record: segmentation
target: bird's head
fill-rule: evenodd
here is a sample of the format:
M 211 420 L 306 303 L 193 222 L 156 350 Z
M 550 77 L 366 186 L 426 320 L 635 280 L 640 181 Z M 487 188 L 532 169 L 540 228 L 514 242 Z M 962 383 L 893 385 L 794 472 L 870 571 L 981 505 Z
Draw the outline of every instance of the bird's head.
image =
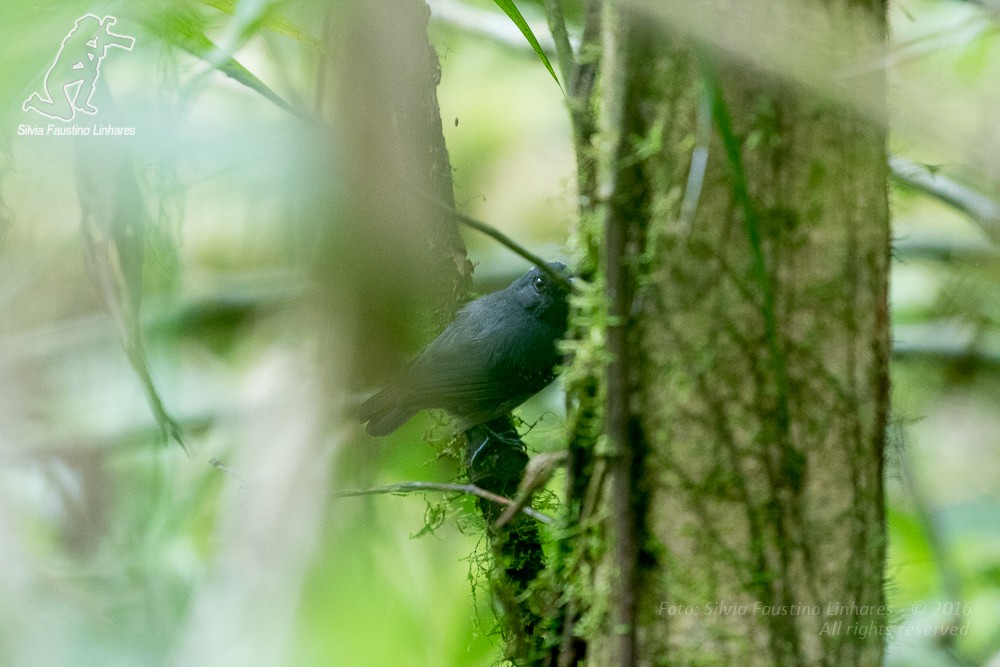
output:
M 538 267 L 534 267 L 510 286 L 520 304 L 538 318 L 554 326 L 565 328 L 568 314 L 568 304 L 567 299 L 573 276 L 565 264 L 558 262 L 550 262 L 546 265 L 555 273 L 564 279 L 560 281 Z

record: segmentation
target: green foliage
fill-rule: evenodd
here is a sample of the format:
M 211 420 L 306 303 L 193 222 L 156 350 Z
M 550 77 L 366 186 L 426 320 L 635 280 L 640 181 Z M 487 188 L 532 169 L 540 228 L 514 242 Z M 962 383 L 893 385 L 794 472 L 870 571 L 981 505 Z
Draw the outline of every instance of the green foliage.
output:
M 228 53 L 262 27 L 282 27 L 281 32 L 292 32 L 286 22 L 261 14 L 240 17 L 243 25 L 238 26 L 238 43 L 228 48 L 220 48 L 206 34 L 207 18 L 192 7 L 183 4 L 164 6 L 162 10 L 145 13 L 138 18 L 145 28 L 165 42 L 205 61 L 217 71 L 256 92 L 286 111 L 307 121 L 307 115 L 287 102 L 232 56 Z M 294 31 L 294 37 L 300 35 L 302 31 Z M 315 46 L 315 40 L 305 40 Z M 221 3 L 224 8 L 229 6 L 225 3 Z
M 424 525 L 417 532 L 412 534 L 412 538 L 422 537 L 434 534 L 445 522 L 449 514 L 449 504 L 446 502 L 432 502 L 427 504 L 424 519 Z
M 126 226 L 82 239 L 71 143 L 16 136 L 17 124 L 35 121 L 18 104 L 37 87 L 74 18 L 94 9 L 89 2 L 66 0 L 47 4 L 7 2 L 0 11 L 0 91 L 10 103 L 0 108 L 0 440 L 6 463 L 0 478 L 0 549 L 9 575 L 0 587 L 0 660 L 5 664 L 162 664 L 198 629 L 194 609 L 217 568 L 235 588 L 254 588 L 231 564 L 217 562 L 231 530 L 220 520 L 230 496 L 240 516 L 260 515 L 260 482 L 280 473 L 282 457 L 296 458 L 280 433 L 268 445 L 281 455 L 259 469 L 219 470 L 208 459 L 232 460 L 251 447 L 241 426 L 262 412 L 277 419 L 290 406 L 258 399 L 286 370 L 279 364 L 329 334 L 349 348 L 351 309 L 338 292 L 304 296 L 321 225 L 344 223 L 326 195 L 347 181 L 326 162 L 346 138 L 321 134 L 301 103 L 323 95 L 316 71 L 316 59 L 337 52 L 322 33 L 329 2 L 139 2 L 118 6 L 121 30 L 139 37 L 135 53 L 106 63 L 102 74 L 117 107 L 139 127 L 137 140 L 126 143 L 132 164 L 115 182 L 132 183 L 147 214 L 145 231 L 132 238 Z M 908 612 L 919 602 L 969 604 L 955 650 L 970 662 L 986 663 L 998 650 L 1000 564 L 995 487 L 1000 475 L 996 422 L 1000 260 L 975 224 L 916 191 L 897 187 L 893 197 L 898 245 L 893 282 L 893 318 L 898 342 L 934 342 L 894 361 L 894 408 L 907 434 L 904 450 L 934 521 L 928 523 L 890 469 L 890 602 Z M 474 500 L 424 500 L 411 496 L 332 500 L 325 504 L 301 577 L 288 584 L 301 592 L 290 619 L 266 617 L 258 633 L 289 625 L 287 664 L 483 665 L 497 659 L 499 645 L 484 576 L 489 558 Z M 442 109 L 462 204 L 545 254 L 555 254 L 576 204 L 569 126 L 543 71 L 483 39 L 438 24 L 434 35 L 443 59 Z M 935 119 L 947 128 L 975 120 L 981 84 L 1000 75 L 1000 43 L 993 20 L 972 6 L 919 0 L 896 22 L 898 77 L 916 71 L 943 72 L 967 94 L 954 100 L 963 117 Z M 557 392 L 524 409 L 529 423 L 546 414 L 528 444 L 557 450 L 567 430 L 583 456 L 599 448 L 603 386 L 595 381 L 608 361 L 602 332 L 608 323 L 602 280 L 600 220 L 584 218 L 574 244 L 585 280 L 573 303 L 576 332 L 563 382 L 583 407 L 575 421 L 560 423 Z M 337 489 L 419 479 L 454 480 L 462 452 L 434 461 L 438 448 L 420 444 L 429 422 L 421 419 L 382 445 L 354 435 L 349 415 L 328 428 L 339 449 L 334 464 L 318 456 L 314 468 L 334 467 Z M 602 622 L 601 576 L 586 564 L 607 545 L 589 523 L 542 533 L 553 568 L 536 586 L 540 613 L 572 599 L 598 603 L 574 625 L 584 634 Z M 118 324 L 146 342 L 139 379 L 129 364 L 106 304 L 125 302 L 100 290 L 82 265 L 85 247 L 102 251 L 103 273 L 120 277 L 117 291 L 143 297 L 142 308 Z M 894 144 L 951 177 L 996 196 L 995 180 L 948 146 L 931 145 L 904 127 Z M 383 360 L 344 360 L 334 357 L 294 367 L 300 381 L 330 362 L 337 392 L 315 392 L 324 413 L 339 413 L 362 388 L 343 383 L 349 365 Z M 176 448 L 164 449 L 141 386 L 148 377 L 193 446 L 190 460 Z M 756 129 L 745 139 L 724 136 L 724 150 L 785 150 L 774 109 L 761 105 Z M 468 237 L 483 273 L 516 274 L 521 268 L 481 239 Z M 763 248 L 769 233 L 790 233 L 802 223 L 777 210 L 757 210 Z M 514 2 L 498 2 L 554 79 L 556 74 Z M 571 511 L 558 476 L 536 504 L 552 513 Z M 254 526 L 266 535 L 305 511 L 293 505 L 272 524 Z M 96 176 L 114 163 L 102 145 L 92 156 Z M 953 599 L 942 574 L 951 569 L 961 580 L 961 600 Z M 926 665 L 941 649 L 928 640 L 913 665 Z M 660 150 L 663 137 L 653 133 L 638 145 L 646 154 Z M 724 497 L 728 479 L 718 474 L 709 490 Z M 286 576 L 280 563 L 257 578 Z M 935 530 L 944 549 L 930 548 Z
M 247 3 L 236 0 L 202 0 L 203 4 L 212 7 L 229 15 L 239 17 L 240 21 L 234 25 L 242 42 L 266 30 L 289 37 L 318 50 L 323 48 L 321 42 L 286 18 L 280 13 L 284 6 L 291 4 L 285 0 L 272 0 L 268 2 Z
M 494 0 L 495 4 L 506 14 L 522 33 L 531 46 L 538 58 L 546 68 L 554 80 L 559 84 L 559 80 L 551 64 L 530 27 L 512 0 Z

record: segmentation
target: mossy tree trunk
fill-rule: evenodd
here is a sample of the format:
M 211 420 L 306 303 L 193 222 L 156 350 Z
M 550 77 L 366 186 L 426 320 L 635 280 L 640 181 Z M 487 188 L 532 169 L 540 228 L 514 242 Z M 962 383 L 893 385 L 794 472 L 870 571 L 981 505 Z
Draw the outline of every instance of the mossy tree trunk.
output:
M 604 242 L 584 244 L 597 255 L 586 258 L 603 274 L 608 312 L 602 323 L 611 363 L 594 379 L 603 386 L 603 437 L 592 461 L 570 470 L 571 479 L 590 478 L 571 487 L 570 504 L 595 535 L 564 561 L 578 579 L 588 572 L 594 597 L 586 600 L 584 581 L 566 607 L 582 641 L 588 664 L 878 665 L 888 618 L 883 614 L 883 454 L 888 396 L 887 278 L 889 250 L 884 124 L 723 61 L 665 34 L 646 18 L 610 9 L 604 14 L 601 119 L 604 153 L 595 209 L 583 237 L 601 235 Z M 700 114 L 713 127 L 697 207 L 692 206 L 691 156 Z M 849 4 L 865 13 L 871 32 L 844 41 L 844 48 L 883 37 L 885 4 L 827 0 L 831 12 Z M 856 77 L 851 85 L 881 88 L 879 75 Z

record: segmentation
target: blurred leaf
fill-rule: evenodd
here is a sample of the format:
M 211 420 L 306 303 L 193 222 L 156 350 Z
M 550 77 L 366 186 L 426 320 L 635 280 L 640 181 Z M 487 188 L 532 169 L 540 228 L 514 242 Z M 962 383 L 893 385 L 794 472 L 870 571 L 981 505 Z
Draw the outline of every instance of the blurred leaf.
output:
M 503 10 L 511 20 L 520 30 L 527 40 L 538 57 L 549 72 L 557 84 L 561 85 L 557 76 L 550 62 L 541 47 L 538 41 L 523 16 L 515 5 L 512 0 L 494 0 L 497 6 Z
M 888 507 L 886 516 L 890 539 L 890 554 L 889 559 L 892 584 L 888 590 L 890 599 L 896 607 L 936 595 L 939 583 L 934 566 L 933 556 L 930 549 L 923 524 L 914 516 L 893 507 Z
M 250 25 L 251 28 L 261 27 L 286 36 L 318 49 L 322 48 L 320 42 L 291 22 L 276 13 L 273 8 L 276 3 L 272 3 L 265 11 L 260 14 L 259 18 Z M 235 0 L 201 0 L 204 4 L 230 15 L 235 15 L 239 2 Z
M 306 121 L 311 120 L 308 116 L 287 102 L 233 57 L 227 56 L 216 63 L 211 57 L 219 52 L 217 45 L 206 35 L 196 15 L 189 12 L 168 11 L 156 16 L 151 17 L 144 22 L 145 27 L 166 42 L 184 50 L 210 64 L 216 70 L 260 94 L 284 110 Z
M 101 298 L 113 318 L 130 363 L 142 382 L 150 407 L 158 424 L 166 437 L 174 440 L 187 451 L 179 426 L 167 413 L 150 374 L 140 330 L 139 315 L 143 284 L 142 273 L 147 215 L 133 168 L 124 150 L 111 143 L 81 140 L 77 145 L 75 167 L 85 254 L 88 269 L 100 292 Z

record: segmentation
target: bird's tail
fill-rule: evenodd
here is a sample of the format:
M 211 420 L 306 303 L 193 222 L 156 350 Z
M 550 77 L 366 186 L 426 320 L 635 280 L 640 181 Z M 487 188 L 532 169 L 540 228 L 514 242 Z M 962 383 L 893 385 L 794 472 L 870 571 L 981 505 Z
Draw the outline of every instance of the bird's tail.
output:
M 367 422 L 366 431 L 370 436 L 387 436 L 399 428 L 414 415 L 416 411 L 400 405 L 396 397 L 387 390 L 383 390 L 366 400 L 360 409 L 360 421 L 363 423 Z

